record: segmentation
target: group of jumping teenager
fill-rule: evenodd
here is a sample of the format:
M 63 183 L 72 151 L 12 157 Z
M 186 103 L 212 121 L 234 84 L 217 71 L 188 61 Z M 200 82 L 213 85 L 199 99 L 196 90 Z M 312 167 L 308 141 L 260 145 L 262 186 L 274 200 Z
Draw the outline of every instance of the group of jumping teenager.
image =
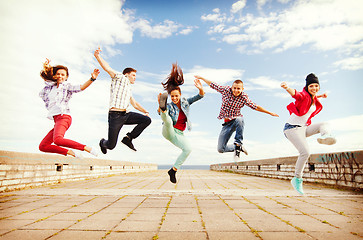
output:
M 244 91 L 243 81 L 235 80 L 231 86 L 222 86 L 205 78 L 195 75 L 194 85 L 199 91 L 195 96 L 188 98 L 181 97 L 181 86 L 184 82 L 182 69 L 175 62 L 172 66 L 171 72 L 162 84 L 165 92 L 158 95 L 158 112 L 163 122 L 162 136 L 183 151 L 177 158 L 173 166 L 168 172 L 169 178 L 172 183 L 177 183 L 176 174 L 193 149 L 184 134 L 185 129 L 191 130 L 191 125 L 189 110 L 191 105 L 204 97 L 205 94 L 201 80 L 222 95 L 222 102 L 218 119 L 224 120 L 218 140 L 217 148 L 219 153 L 234 152 L 235 161 L 239 159 L 241 153 L 248 154 L 243 144 L 244 119 L 240 109 L 246 105 L 254 110 L 278 117 L 276 113 L 271 112 L 252 102 Z M 67 67 L 60 65 L 52 66 L 47 58 L 40 74 L 45 81 L 45 86 L 39 94 L 43 100 L 48 111 L 48 118 L 54 121 L 54 126 L 40 143 L 39 147 L 40 151 L 72 156 L 78 158 L 83 158 L 82 154 L 73 150 L 85 151 L 95 156 L 98 155 L 96 149 L 63 137 L 70 126 L 72 119 L 70 115 L 69 102 L 73 93 L 81 92 L 90 86 L 96 79 L 100 73 L 99 69 L 94 69 L 89 80 L 81 85 L 73 85 L 67 82 L 69 74 Z M 330 134 L 329 126 L 325 123 L 311 124 L 311 119 L 322 110 L 322 105 L 318 98 L 326 98 L 327 94 L 317 95 L 320 88 L 319 79 L 312 73 L 306 77 L 306 85 L 301 92 L 288 87 L 284 81 L 281 86 L 296 100 L 287 106 L 290 116 L 285 125 L 283 131 L 285 136 L 295 147 L 299 153 L 295 169 L 295 174 L 290 183 L 299 194 L 304 194 L 302 184 L 303 171 L 310 154 L 306 138 L 312 135 L 320 133 L 320 137 L 316 140 L 321 144 L 333 145 L 337 140 Z M 124 136 L 121 142 L 134 151 L 136 151 L 133 142 L 151 123 L 150 113 L 133 98 L 131 86 L 135 83 L 137 70 L 130 68 L 125 68 L 122 73 L 114 70 L 109 65 L 100 55 L 101 50 L 99 47 L 93 54 L 104 71 L 110 75 L 111 79 L 110 96 L 108 118 L 108 137 L 100 139 L 99 146 L 102 153 L 106 154 L 108 150 L 114 149 L 117 143 L 119 133 L 123 125 L 137 125 Z M 127 110 L 130 104 L 141 113 L 132 112 Z M 235 134 L 233 144 L 227 144 L 234 132 Z M 167 100 L 170 96 L 171 102 Z

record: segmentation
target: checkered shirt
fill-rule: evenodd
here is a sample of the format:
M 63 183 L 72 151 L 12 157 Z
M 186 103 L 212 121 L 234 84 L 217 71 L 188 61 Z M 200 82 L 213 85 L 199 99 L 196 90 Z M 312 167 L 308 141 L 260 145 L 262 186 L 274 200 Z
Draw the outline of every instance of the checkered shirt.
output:
M 242 92 L 240 96 L 237 97 L 233 95 L 232 91 L 232 87 L 228 86 L 221 86 L 217 84 L 212 82 L 210 85 L 211 88 L 222 94 L 222 104 L 218 119 L 233 119 L 244 115 L 241 114 L 241 108 L 245 106 L 246 105 L 255 110 L 258 106 L 253 102 L 251 101 L 246 93 Z

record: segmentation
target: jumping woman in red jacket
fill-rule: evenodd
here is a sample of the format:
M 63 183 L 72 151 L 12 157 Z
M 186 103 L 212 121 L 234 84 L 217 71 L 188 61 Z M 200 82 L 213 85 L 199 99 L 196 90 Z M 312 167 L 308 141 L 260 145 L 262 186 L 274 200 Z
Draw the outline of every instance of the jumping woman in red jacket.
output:
M 312 73 L 306 77 L 306 84 L 302 92 L 299 92 L 294 89 L 288 87 L 284 81 L 281 85 L 295 100 L 295 103 L 290 103 L 287 107 L 290 113 L 290 117 L 284 127 L 284 133 L 287 138 L 295 147 L 300 152 L 296 163 L 295 172 L 295 177 L 290 181 L 295 190 L 302 195 L 304 194 L 302 184 L 303 180 L 302 179 L 304 167 L 310 155 L 309 149 L 306 138 L 312 135 L 320 133 L 322 135 L 316 140 L 321 144 L 331 145 L 336 143 L 336 139 L 330 135 L 330 131 L 328 127 L 327 123 L 321 123 L 311 124 L 311 119 L 322 110 L 322 105 L 318 99 L 319 98 L 326 98 L 328 94 L 316 95 L 320 89 L 319 79 Z

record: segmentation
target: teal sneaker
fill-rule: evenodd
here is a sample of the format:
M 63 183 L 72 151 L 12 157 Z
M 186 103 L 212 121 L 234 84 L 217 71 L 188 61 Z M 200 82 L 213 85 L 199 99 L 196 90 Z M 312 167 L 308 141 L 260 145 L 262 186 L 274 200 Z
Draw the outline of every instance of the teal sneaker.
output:
M 291 183 L 293 187 L 298 193 L 302 195 L 304 194 L 302 185 L 303 181 L 302 178 L 293 177 L 291 181 Z

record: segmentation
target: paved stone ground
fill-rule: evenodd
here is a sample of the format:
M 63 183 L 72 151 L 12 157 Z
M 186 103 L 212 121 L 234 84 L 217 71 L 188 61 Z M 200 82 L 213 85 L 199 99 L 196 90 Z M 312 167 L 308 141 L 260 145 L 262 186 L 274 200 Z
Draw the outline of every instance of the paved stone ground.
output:
M 288 181 L 218 172 L 195 170 L 183 170 L 178 173 L 178 182 L 175 186 L 169 182 L 166 170 L 160 170 L 155 172 L 120 175 L 89 180 L 64 183 L 31 189 L 9 192 L 0 194 L 0 239 L 52 239 L 133 239 L 234 239 L 345 239 L 362 239 L 363 233 L 362 215 L 363 211 L 363 195 L 348 191 L 336 190 L 314 185 L 305 185 L 306 196 L 298 196 L 292 189 Z

